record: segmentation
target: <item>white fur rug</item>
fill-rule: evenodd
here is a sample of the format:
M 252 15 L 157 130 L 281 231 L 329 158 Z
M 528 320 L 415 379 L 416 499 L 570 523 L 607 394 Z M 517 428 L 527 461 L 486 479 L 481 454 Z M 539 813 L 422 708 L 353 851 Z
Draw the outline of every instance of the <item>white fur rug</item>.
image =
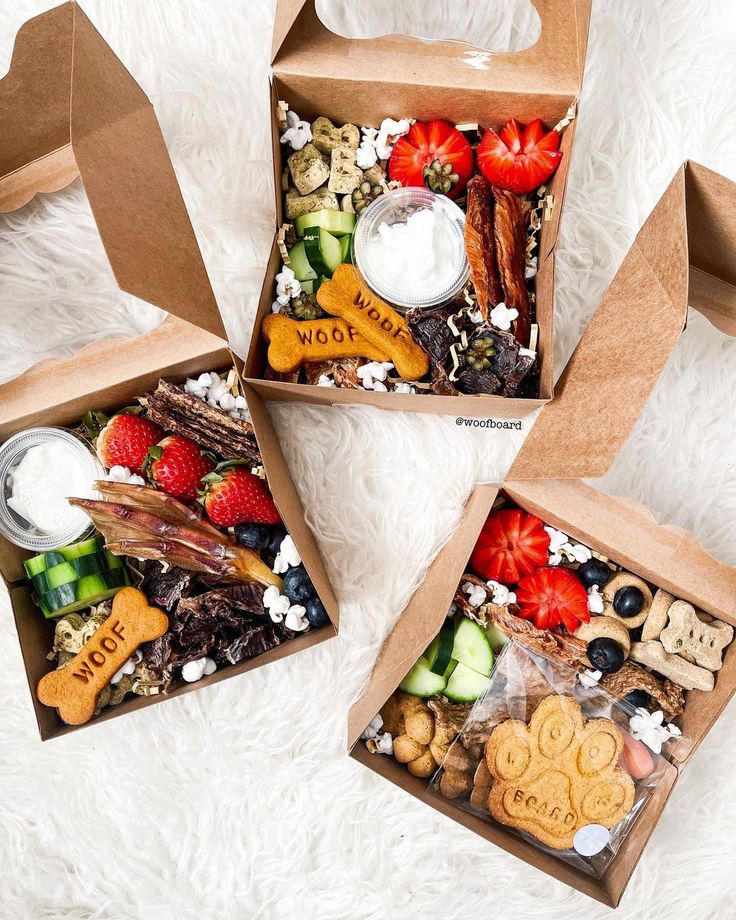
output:
M 0 597 L 3 711 L 0 715 L 0 919 L 5 920 L 197 920 L 227 918 L 392 920 L 538 917 L 547 920 L 607 917 L 608 910 L 523 865 L 406 796 L 344 756 L 347 708 L 369 673 L 377 649 L 438 547 L 449 536 L 473 482 L 502 473 L 518 445 L 489 432 L 458 429 L 452 420 L 358 409 L 326 410 L 278 406 L 273 409 L 297 483 L 342 602 L 342 631 L 338 640 L 235 680 L 44 746 L 38 743 L 7 598 Z M 690 156 L 736 179 L 733 115 L 736 102 L 736 18 L 731 0 L 598 0 L 594 6 L 586 80 L 560 250 L 557 301 L 557 360 L 560 369 L 638 229 L 682 159 Z M 86 10 L 154 101 L 232 338 L 241 352 L 246 346 L 272 224 L 266 85 L 273 0 L 86 0 Z M 646 502 L 660 519 L 691 528 L 714 554 L 736 564 L 736 346 L 695 315 L 644 414 L 602 488 Z M 120 294 L 111 277 L 81 190 L 77 186 L 0 219 L 0 376 L 6 380 L 43 355 L 70 352 L 92 337 L 138 333 L 161 320 L 157 311 Z M 686 770 L 620 907 L 619 917 L 678 920 L 735 916 L 736 709 L 731 706 Z M 430 5 L 378 0 L 353 9 L 355 30 L 365 35 L 389 28 L 471 39 L 495 47 L 519 47 L 536 26 L 527 1 L 489 4 L 436 0 Z M 16 28 L 47 5 L 45 0 L 17 0 L 0 5 L 0 73 L 7 67 Z M 600 418 L 601 439 L 611 422 Z

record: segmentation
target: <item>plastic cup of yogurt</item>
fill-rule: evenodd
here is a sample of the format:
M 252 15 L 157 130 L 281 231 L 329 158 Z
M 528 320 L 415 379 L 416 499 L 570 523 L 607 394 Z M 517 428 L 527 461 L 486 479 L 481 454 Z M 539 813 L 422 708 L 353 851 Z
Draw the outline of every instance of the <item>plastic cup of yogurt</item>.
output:
M 425 188 L 411 187 L 393 190 L 379 196 L 364 210 L 357 223 L 354 235 L 353 253 L 356 266 L 371 289 L 389 303 L 404 309 L 416 307 L 430 308 L 449 301 L 461 291 L 469 280 L 469 268 L 464 245 L 464 213 L 454 202 Z
M 91 521 L 85 512 L 67 503 L 67 497 L 97 497 L 92 483 L 105 476 L 104 467 L 80 438 L 62 428 L 40 427 L 26 430 L 10 438 L 0 449 L 0 532 L 11 542 L 21 547 L 42 552 L 65 546 L 82 538 L 92 530 Z

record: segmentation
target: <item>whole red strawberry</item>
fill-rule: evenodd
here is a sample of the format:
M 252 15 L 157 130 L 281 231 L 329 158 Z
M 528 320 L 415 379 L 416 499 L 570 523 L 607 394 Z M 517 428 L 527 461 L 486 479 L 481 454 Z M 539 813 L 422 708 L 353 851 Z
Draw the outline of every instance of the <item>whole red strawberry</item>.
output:
M 244 523 L 277 524 L 282 521 L 266 482 L 253 474 L 241 466 L 231 466 L 223 465 L 214 472 L 205 477 L 205 487 L 204 506 L 211 523 L 221 527 L 229 527 Z
M 532 621 L 538 629 L 553 629 L 561 624 L 572 634 L 581 623 L 589 622 L 589 616 L 587 592 L 576 574 L 570 569 L 555 567 L 543 567 L 520 581 L 516 590 L 517 603 L 519 607 L 518 616 Z
M 136 473 L 141 473 L 149 450 L 154 445 L 163 437 L 164 431 L 159 425 L 140 415 L 124 413 L 119 413 L 106 422 L 97 437 L 96 449 L 99 459 L 106 468 L 118 465 L 126 467 Z
M 215 467 L 214 461 L 188 438 L 178 435 L 172 435 L 165 438 L 149 450 L 146 469 L 152 482 L 164 492 L 185 501 L 194 501 L 197 497 L 199 484 L 201 479 Z
M 426 187 L 435 192 L 444 194 L 453 199 L 462 193 L 473 172 L 473 155 L 471 146 L 463 134 L 448 122 L 441 120 L 435 120 L 428 122 L 415 122 L 406 135 L 400 138 L 393 148 L 389 162 L 389 179 L 397 181 L 403 186 Z
M 539 518 L 520 509 L 502 509 L 491 512 L 486 521 L 471 556 L 471 565 L 484 579 L 496 581 L 506 585 L 515 584 L 524 576 L 547 564 L 549 557 L 550 538 Z
M 477 149 L 478 168 L 491 185 L 520 194 L 524 194 L 533 191 L 549 179 L 558 167 L 562 154 L 559 150 L 560 136 L 556 130 L 546 131 L 541 120 L 537 118 L 525 127 L 512 118 L 497 135 L 493 130 L 487 131 Z

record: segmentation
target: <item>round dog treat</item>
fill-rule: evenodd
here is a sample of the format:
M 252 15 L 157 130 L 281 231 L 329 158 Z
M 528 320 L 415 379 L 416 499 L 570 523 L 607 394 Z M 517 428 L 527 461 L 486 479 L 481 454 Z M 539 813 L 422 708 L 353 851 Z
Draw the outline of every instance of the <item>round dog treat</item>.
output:
M 653 602 L 653 596 L 648 586 L 643 580 L 628 572 L 620 572 L 613 577 L 603 589 L 602 594 L 604 605 L 604 615 L 620 621 L 628 630 L 632 630 L 643 625 L 647 619 Z M 635 588 L 642 592 L 644 600 L 641 611 L 637 615 L 630 617 L 622 617 L 614 610 L 614 600 L 618 591 L 625 588 Z
M 587 644 L 597 638 L 605 637 L 614 640 L 622 646 L 625 656 L 628 657 L 631 642 L 628 629 L 624 626 L 622 620 L 609 616 L 602 615 L 592 617 L 588 623 L 581 623 L 574 633 L 575 637 L 580 639 Z M 586 663 L 591 665 L 586 656 Z

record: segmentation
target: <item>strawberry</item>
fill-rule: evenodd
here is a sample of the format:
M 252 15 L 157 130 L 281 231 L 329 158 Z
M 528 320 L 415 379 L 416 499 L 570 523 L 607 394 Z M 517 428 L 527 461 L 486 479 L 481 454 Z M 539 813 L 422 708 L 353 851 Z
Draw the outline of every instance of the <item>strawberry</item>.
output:
M 148 450 L 163 437 L 164 431 L 159 425 L 140 415 L 124 413 L 119 413 L 108 420 L 97 436 L 96 449 L 100 461 L 108 469 L 116 465 L 127 467 L 133 472 L 142 473 Z M 100 421 L 105 417 L 95 414 L 95 418 Z
M 473 172 L 473 155 L 471 146 L 462 133 L 446 121 L 435 120 L 428 122 L 415 122 L 405 136 L 400 138 L 394 147 L 389 162 L 389 179 L 398 182 L 403 186 L 425 187 L 454 199 L 463 192 Z
M 518 615 L 524 619 L 531 620 L 538 629 L 553 629 L 561 624 L 572 634 L 581 623 L 588 623 L 590 618 L 587 593 L 576 574 L 570 569 L 555 567 L 543 567 L 520 581 L 516 590 L 517 603 L 520 609 Z
M 203 502 L 207 515 L 212 523 L 221 527 L 229 527 L 244 523 L 277 524 L 281 522 L 281 518 L 265 481 L 254 475 L 242 466 L 223 464 L 215 471 L 204 477 L 205 491 Z
M 563 153 L 559 152 L 560 134 L 554 130 L 546 132 L 540 119 L 536 119 L 525 127 L 512 118 L 497 135 L 492 129 L 487 131 L 477 149 L 478 167 L 488 182 L 495 187 L 509 190 L 517 194 L 523 194 L 533 191 L 550 178 L 557 168 Z
M 165 438 L 149 450 L 146 467 L 150 480 L 164 492 L 185 501 L 194 501 L 197 497 L 200 480 L 214 468 L 215 464 L 209 455 L 201 450 L 197 444 L 185 437 L 178 435 L 172 435 Z
M 550 539 L 541 520 L 537 517 L 519 509 L 501 509 L 491 513 L 485 523 L 471 557 L 471 565 L 484 579 L 496 581 L 506 585 L 518 583 L 520 579 L 548 563 Z

